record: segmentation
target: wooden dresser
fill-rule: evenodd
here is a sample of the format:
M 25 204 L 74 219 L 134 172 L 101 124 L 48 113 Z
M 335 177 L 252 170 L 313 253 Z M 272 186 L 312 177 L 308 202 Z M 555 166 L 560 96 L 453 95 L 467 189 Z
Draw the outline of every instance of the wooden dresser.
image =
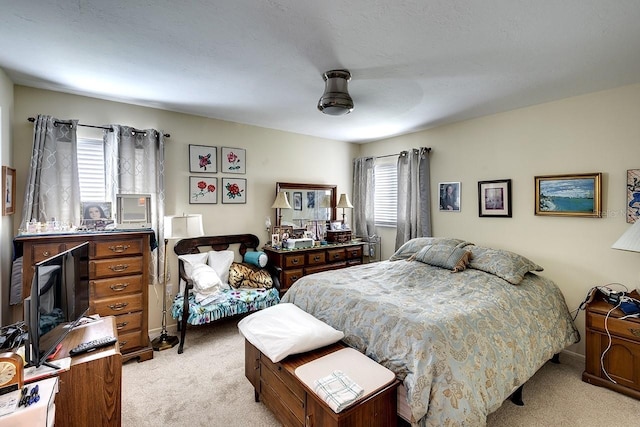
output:
M 119 346 L 125 361 L 135 357 L 140 361 L 152 359 L 153 355 L 148 333 L 148 295 L 150 252 L 150 240 L 153 235 L 153 230 L 144 231 L 87 233 L 56 235 L 22 235 L 14 239 L 17 252 L 23 253 L 23 299 L 29 296 L 34 270 L 34 264 L 84 242 L 89 241 L 90 313 L 102 316 L 115 316 Z
M 607 319 L 607 314 L 614 306 L 605 302 L 603 296 L 598 292 L 592 302 L 587 305 L 586 312 L 586 366 L 582 377 L 583 381 L 596 385 L 605 387 L 640 400 L 640 319 L 635 318 L 621 319 L 625 314 L 618 309 L 613 310 Z M 609 339 L 607 331 L 611 334 L 611 346 L 606 353 L 601 365 L 601 356 L 609 345 Z M 635 291 L 630 294 L 631 298 L 640 299 L 640 295 Z M 608 374 L 616 383 L 609 380 L 603 370 L 602 365 Z
M 305 275 L 319 272 L 327 270 L 344 268 L 353 265 L 362 264 L 363 260 L 363 243 L 359 242 L 350 242 L 348 243 L 327 245 L 304 249 L 283 249 L 277 250 L 268 246 L 262 249 L 267 253 L 270 263 L 280 269 L 280 275 L 279 279 L 281 284 L 280 294 L 284 294 L 294 282 Z

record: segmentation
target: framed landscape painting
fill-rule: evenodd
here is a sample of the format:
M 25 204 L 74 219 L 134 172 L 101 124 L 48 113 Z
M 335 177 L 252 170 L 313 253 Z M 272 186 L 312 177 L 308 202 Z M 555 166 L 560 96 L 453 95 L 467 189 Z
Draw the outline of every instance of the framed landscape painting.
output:
M 535 215 L 575 216 L 584 217 L 595 217 L 600 218 L 602 214 L 602 200 L 601 195 L 602 173 L 594 173 L 590 174 L 535 176 Z

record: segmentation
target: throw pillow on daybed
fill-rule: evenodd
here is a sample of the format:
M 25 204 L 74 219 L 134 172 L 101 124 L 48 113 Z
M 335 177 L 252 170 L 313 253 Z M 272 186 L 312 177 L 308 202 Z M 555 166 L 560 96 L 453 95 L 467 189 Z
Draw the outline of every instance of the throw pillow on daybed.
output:
M 273 281 L 270 274 L 264 269 L 249 264 L 233 262 L 229 270 L 229 285 L 234 288 L 246 287 L 255 288 L 263 288 L 268 289 L 273 287 Z
M 228 284 L 229 282 L 229 270 L 231 265 L 234 260 L 235 254 L 232 250 L 223 250 L 221 251 L 208 251 L 206 263 L 213 268 L 221 279 L 223 283 Z

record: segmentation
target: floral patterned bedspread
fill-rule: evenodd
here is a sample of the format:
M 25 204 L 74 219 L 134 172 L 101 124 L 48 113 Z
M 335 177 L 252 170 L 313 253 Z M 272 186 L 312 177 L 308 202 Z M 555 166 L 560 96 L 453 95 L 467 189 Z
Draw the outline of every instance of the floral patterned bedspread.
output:
M 404 382 L 413 419 L 421 426 L 484 426 L 488 414 L 498 409 L 514 390 L 525 382 L 552 356 L 580 339 L 561 292 L 552 281 L 529 272 L 518 286 L 474 268 L 455 273 L 415 261 L 400 260 L 379 262 L 304 276 L 295 283 L 283 297 L 282 302 L 290 302 L 344 333 L 344 341 L 392 371 Z

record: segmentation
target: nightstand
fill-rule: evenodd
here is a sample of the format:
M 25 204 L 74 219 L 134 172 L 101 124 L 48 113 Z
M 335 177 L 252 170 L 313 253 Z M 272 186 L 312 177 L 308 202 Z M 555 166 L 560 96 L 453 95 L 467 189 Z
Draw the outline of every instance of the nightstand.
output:
M 640 319 L 636 318 L 621 319 L 625 314 L 619 309 L 612 310 L 607 320 L 607 314 L 613 306 L 605 301 L 601 293 L 598 291 L 593 301 L 586 306 L 586 367 L 582 377 L 583 381 L 610 389 L 640 400 Z M 611 346 L 605 355 L 601 366 L 601 356 L 610 344 L 607 329 L 611 336 Z M 640 295 L 635 291 L 628 296 L 640 300 Z M 606 375 L 602 365 L 608 374 L 616 383 L 609 380 Z

